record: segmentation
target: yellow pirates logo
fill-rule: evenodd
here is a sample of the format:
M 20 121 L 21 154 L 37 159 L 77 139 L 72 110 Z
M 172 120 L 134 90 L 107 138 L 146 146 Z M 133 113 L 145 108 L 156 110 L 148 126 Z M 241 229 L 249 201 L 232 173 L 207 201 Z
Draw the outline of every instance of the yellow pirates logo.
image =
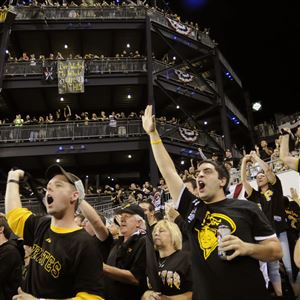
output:
M 203 250 L 203 255 L 206 261 L 210 254 L 214 251 L 218 244 L 217 232 L 218 226 L 222 224 L 227 225 L 231 228 L 231 233 L 234 233 L 236 230 L 236 225 L 233 220 L 229 217 L 223 214 L 217 213 L 211 213 L 208 211 L 199 229 L 195 228 L 198 234 L 198 240 L 200 248 Z
M 264 195 L 267 202 L 272 200 L 273 191 L 271 190 L 267 190 L 266 192 L 262 192 L 260 193 Z

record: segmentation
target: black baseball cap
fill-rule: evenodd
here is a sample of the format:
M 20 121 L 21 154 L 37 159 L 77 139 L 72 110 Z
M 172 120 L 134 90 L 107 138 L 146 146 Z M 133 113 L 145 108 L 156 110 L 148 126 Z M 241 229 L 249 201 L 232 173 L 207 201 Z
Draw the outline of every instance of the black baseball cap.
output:
M 116 214 L 128 213 L 133 215 L 136 214 L 140 216 L 144 219 L 145 219 L 145 215 L 143 210 L 139 205 L 135 204 L 129 204 L 125 206 L 116 211 Z
M 77 176 L 71 173 L 66 171 L 58 164 L 52 164 L 46 171 L 45 176 L 48 181 L 57 175 L 64 175 L 71 184 L 75 185 L 76 182 L 81 181 Z

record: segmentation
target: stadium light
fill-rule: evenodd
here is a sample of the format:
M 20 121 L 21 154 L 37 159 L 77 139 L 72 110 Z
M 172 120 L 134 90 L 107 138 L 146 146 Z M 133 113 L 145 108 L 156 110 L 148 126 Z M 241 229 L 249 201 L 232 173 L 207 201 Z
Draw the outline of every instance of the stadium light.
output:
M 262 109 L 262 105 L 261 102 L 256 102 L 252 104 L 252 108 L 254 111 L 258 111 Z

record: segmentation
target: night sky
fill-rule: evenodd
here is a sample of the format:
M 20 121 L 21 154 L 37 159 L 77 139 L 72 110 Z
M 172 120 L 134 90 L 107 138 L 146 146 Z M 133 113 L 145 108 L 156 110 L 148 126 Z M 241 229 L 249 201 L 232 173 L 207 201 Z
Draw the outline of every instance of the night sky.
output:
M 299 72 L 300 68 L 299 58 L 300 32 L 300 23 L 296 8 L 296 1 L 251 1 L 245 0 L 241 1 L 233 0 L 169 0 L 169 7 L 180 15 L 183 20 L 198 22 L 199 26 L 210 28 L 211 37 L 217 41 L 220 49 L 231 66 L 242 81 L 244 88 L 249 91 L 252 102 L 260 100 L 263 104 L 263 111 L 254 114 L 256 123 L 264 119 L 268 120 L 276 113 L 290 114 L 300 110 Z

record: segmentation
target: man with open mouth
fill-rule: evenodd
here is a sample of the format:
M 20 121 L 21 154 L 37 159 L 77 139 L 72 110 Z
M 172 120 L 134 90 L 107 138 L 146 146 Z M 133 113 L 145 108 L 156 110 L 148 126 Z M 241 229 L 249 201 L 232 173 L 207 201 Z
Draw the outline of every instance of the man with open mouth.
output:
M 193 299 L 213 300 L 218 299 L 245 300 L 265 300 L 270 298 L 265 286 L 263 276 L 259 268 L 259 260 L 266 261 L 273 261 L 282 258 L 282 250 L 279 242 L 270 224 L 256 204 L 247 201 L 235 199 L 226 199 L 225 191 L 229 182 L 229 175 L 225 167 L 212 160 L 203 160 L 198 167 L 198 175 L 196 179 L 199 198 L 189 192 L 178 173 L 171 158 L 163 144 L 155 125 L 155 118 L 152 112 L 152 106 L 148 105 L 142 118 L 144 129 L 150 137 L 150 141 L 155 160 L 162 175 L 165 180 L 176 208 L 186 221 L 189 233 L 190 246 L 192 259 L 193 291 Z M 229 233 L 224 238 L 220 238 L 221 227 Z M 222 252 L 222 258 L 218 255 Z
M 48 181 L 45 198 L 46 209 L 49 216 L 36 216 L 26 208 L 22 208 L 19 190 L 19 186 L 24 174 L 23 170 L 11 170 L 8 175 L 5 199 L 5 206 L 8 222 L 15 234 L 24 239 L 24 244 L 32 247 L 29 269 L 23 286 L 12 299 L 80 299 L 99 300 L 103 299 L 102 267 L 103 263 L 93 239 L 87 232 L 75 223 L 74 214 L 78 206 L 85 196 L 82 182 L 77 176 L 64 170 L 60 165 L 55 164 L 49 167 L 46 173 Z

